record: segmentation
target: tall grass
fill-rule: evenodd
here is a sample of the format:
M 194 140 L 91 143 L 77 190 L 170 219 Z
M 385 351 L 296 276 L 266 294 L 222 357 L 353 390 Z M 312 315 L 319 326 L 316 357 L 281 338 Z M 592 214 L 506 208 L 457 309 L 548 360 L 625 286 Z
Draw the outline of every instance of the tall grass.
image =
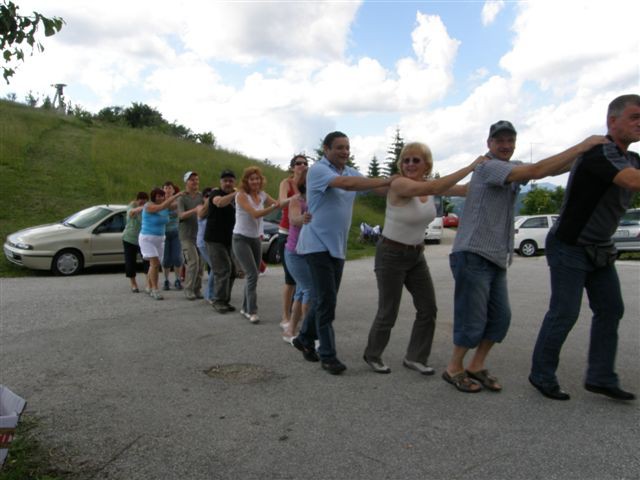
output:
M 87 206 L 105 203 L 128 203 L 138 191 L 148 191 L 170 179 L 181 187 L 184 171 L 191 170 L 200 173 L 201 188 L 217 184 L 220 172 L 227 168 L 233 169 L 238 176 L 248 165 L 259 165 L 268 179 L 266 190 L 273 196 L 277 195 L 279 182 L 287 175 L 283 170 L 233 152 L 217 149 L 154 132 L 110 125 L 88 124 L 76 118 L 7 101 L 0 101 L 0 174 L 2 178 L 1 193 L 4 208 L 0 209 L 0 237 L 4 243 L 7 234 L 30 226 L 57 221 Z M 359 200 L 355 206 L 349 245 L 352 253 L 351 258 L 372 253 L 372 247 L 358 244 L 359 225 L 363 220 L 370 224 L 382 224 L 383 212 L 378 206 Z M 0 262 L 0 276 L 31 274 L 27 270 L 14 267 L 3 256 Z

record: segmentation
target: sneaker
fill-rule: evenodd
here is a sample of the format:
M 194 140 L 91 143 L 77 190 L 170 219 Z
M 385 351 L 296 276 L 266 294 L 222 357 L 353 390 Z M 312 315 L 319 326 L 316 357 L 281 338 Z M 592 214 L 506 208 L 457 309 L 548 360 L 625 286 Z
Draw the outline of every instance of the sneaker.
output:
M 250 315 L 242 309 L 241 308 L 240 313 L 241 315 L 248 319 L 250 318 Z
M 294 337 L 291 342 L 292 346 L 301 352 L 302 352 L 304 359 L 311 362 L 319 362 L 319 357 L 315 349 L 311 347 L 307 347 L 302 343 L 298 337 Z
M 391 369 L 380 360 L 371 360 L 366 357 L 364 354 L 363 358 L 366 363 L 372 368 L 374 372 L 378 373 L 385 374 L 391 373 Z
M 338 375 L 345 371 L 347 367 L 335 357 L 327 360 L 322 360 L 321 365 L 322 369 L 326 370 L 329 373 L 333 375 Z
M 177 290 L 182 290 L 183 288 L 180 279 L 176 279 L 174 283 L 174 285 Z
M 249 321 L 253 324 L 259 323 L 259 318 L 257 314 L 251 314 L 249 317 Z
M 168 280 L 165 280 L 163 286 L 163 290 L 165 291 L 169 291 L 170 289 L 170 284 Z
M 433 375 L 436 371 L 431 367 L 422 363 L 410 361 L 405 358 L 403 361 L 403 365 L 407 368 L 417 371 L 423 375 Z
M 152 298 L 156 300 L 163 300 L 164 297 L 162 295 L 158 290 L 152 290 L 150 294 L 151 298 Z
M 195 293 L 191 292 L 193 291 L 186 290 L 183 292 L 185 293 L 185 297 L 189 300 L 194 300 L 197 298 L 195 294 Z
M 222 302 L 217 302 L 217 301 L 212 303 L 213 308 L 219 313 L 222 314 L 226 313 L 230 311 L 227 306 L 227 305 Z
M 149 287 L 145 287 L 144 292 L 149 295 L 151 295 L 152 291 Z

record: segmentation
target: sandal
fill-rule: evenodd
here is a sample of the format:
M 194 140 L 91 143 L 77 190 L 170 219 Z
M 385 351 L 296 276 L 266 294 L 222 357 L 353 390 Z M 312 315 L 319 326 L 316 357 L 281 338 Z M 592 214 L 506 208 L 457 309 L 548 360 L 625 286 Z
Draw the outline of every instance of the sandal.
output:
M 478 393 L 481 389 L 477 383 L 469 377 L 465 371 L 463 371 L 455 375 L 451 375 L 445 370 L 442 375 L 442 378 L 447 382 L 453 385 L 457 389 L 462 392 L 467 393 Z M 472 388 L 476 386 L 479 388 Z
M 484 369 L 477 372 L 473 372 L 466 370 L 467 376 L 473 379 L 478 381 L 482 386 L 488 390 L 495 392 L 499 392 L 502 390 L 502 386 L 499 384 L 498 379 L 494 376 L 490 375 L 488 369 Z

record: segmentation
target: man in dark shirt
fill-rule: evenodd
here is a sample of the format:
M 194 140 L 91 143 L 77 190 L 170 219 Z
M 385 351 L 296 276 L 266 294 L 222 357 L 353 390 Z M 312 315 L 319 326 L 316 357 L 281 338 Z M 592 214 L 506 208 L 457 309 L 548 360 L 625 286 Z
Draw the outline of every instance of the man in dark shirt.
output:
M 212 265 L 213 273 L 215 279 L 213 308 L 221 314 L 236 310 L 229 302 L 234 279 L 236 272 L 231 250 L 232 233 L 235 223 L 235 184 L 236 178 L 234 172 L 230 170 L 225 170 L 221 172 L 220 183 L 220 188 L 212 191 L 208 200 L 198 215 L 202 218 L 206 217 L 207 221 L 204 238 Z
M 618 377 L 614 370 L 618 336 L 618 324 L 624 313 L 624 307 L 619 280 L 614 263 L 616 253 L 611 240 L 621 217 L 629 206 L 634 192 L 640 191 L 640 157 L 637 153 L 628 151 L 629 145 L 640 140 L 640 95 L 625 95 L 612 100 L 607 113 L 608 143 L 594 147 L 579 157 L 572 168 L 559 219 L 548 235 L 546 243 L 546 256 L 551 276 L 551 296 L 549 309 L 542 324 L 534 350 L 529 381 L 546 397 L 558 400 L 568 400 L 571 396 L 560 389 L 556 375 L 561 348 L 579 315 L 583 291 L 587 291 L 590 307 L 593 312 L 587 373 L 584 388 L 620 400 L 633 400 L 635 395 L 620 388 Z

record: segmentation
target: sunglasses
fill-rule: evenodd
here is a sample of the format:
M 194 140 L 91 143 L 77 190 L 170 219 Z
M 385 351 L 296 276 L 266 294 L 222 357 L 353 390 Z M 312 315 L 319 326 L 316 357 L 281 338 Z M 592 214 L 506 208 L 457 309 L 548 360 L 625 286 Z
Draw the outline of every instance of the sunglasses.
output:
M 302 166 L 300 165 L 308 166 L 308 162 L 304 161 L 296 161 L 295 164 L 295 166 Z
M 412 163 L 415 164 L 419 164 L 422 160 L 421 158 L 415 157 L 409 157 L 411 158 L 406 158 L 402 159 L 402 163 L 404 164 L 408 164 Z

